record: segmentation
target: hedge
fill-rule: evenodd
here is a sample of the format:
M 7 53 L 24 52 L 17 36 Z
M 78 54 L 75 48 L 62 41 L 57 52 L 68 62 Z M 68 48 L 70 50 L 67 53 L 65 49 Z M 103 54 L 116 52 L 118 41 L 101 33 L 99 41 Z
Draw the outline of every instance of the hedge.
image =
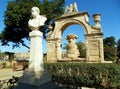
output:
M 91 87 L 91 88 L 93 87 L 97 89 L 120 89 L 120 65 L 118 64 L 114 64 L 98 63 L 71 63 L 65 62 L 63 63 L 59 62 L 57 63 L 45 63 L 45 69 L 50 73 L 52 77 L 52 81 L 58 84 L 61 84 L 68 87 L 69 88 L 75 88 L 77 89 L 77 87 Z

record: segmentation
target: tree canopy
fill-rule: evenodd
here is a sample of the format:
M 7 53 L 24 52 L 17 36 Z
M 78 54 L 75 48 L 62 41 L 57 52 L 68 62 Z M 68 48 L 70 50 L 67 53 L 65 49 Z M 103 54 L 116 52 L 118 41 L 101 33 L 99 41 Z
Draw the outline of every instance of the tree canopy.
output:
M 117 55 L 120 60 L 120 38 L 117 42 Z
M 13 0 L 8 2 L 7 9 L 4 14 L 4 21 L 5 27 L 2 32 L 1 31 L 0 37 L 2 44 L 2 45 L 6 45 L 10 42 L 13 42 L 14 43 L 13 47 L 18 47 L 20 43 L 21 44 L 29 48 L 24 42 L 23 38 L 25 38 L 29 40 L 29 35 L 30 29 L 28 27 L 28 21 L 31 17 L 30 11 L 33 6 L 37 6 L 40 10 L 40 14 L 45 15 L 46 15 L 46 16 L 48 20 L 46 21 L 46 25 L 47 25 L 52 22 L 54 22 L 54 18 L 56 18 L 60 16 L 61 16 L 61 15 L 64 11 L 64 0 Z M 41 27 L 41 31 L 44 33 L 42 34 L 46 33 L 48 28 L 47 27 L 43 27 L 42 29 Z M 53 24 L 54 26 L 54 23 Z
M 86 44 L 84 42 L 80 41 L 75 44 L 77 45 L 80 55 L 80 57 L 85 58 L 86 56 Z
M 113 36 L 109 36 L 111 37 L 108 37 L 103 40 L 104 44 L 104 57 L 106 61 L 115 61 L 116 59 L 116 53 L 117 55 L 116 50 L 115 44 L 116 46 L 115 38 Z

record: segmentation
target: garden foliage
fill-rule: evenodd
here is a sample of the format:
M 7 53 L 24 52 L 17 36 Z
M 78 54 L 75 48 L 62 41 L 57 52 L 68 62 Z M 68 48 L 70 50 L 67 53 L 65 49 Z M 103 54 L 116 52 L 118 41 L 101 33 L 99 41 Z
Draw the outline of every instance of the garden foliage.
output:
M 51 75 L 52 77 L 53 82 L 59 84 L 61 84 L 69 88 L 75 88 L 77 89 L 77 87 L 93 87 L 97 89 L 120 89 L 120 65 L 118 64 L 108 64 L 104 63 L 106 64 L 98 63 L 45 63 L 45 67 Z

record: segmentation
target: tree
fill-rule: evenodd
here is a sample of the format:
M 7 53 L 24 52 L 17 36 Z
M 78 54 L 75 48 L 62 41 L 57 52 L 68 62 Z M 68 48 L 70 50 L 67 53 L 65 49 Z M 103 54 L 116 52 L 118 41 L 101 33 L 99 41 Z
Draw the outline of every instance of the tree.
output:
M 76 43 L 79 51 L 80 53 L 80 57 L 85 58 L 86 56 L 86 47 L 85 43 L 84 43 L 80 41 Z
M 64 47 L 62 47 L 62 49 L 67 50 L 68 50 L 68 44 L 66 43 L 64 43 Z
M 104 46 L 104 57 L 106 61 L 115 61 L 116 59 L 116 53 L 117 55 L 116 50 L 115 44 L 116 45 L 115 39 L 112 35 L 111 37 L 108 37 L 103 40 Z
M 23 39 L 26 38 L 28 41 L 29 39 L 29 35 L 30 29 L 28 27 L 28 20 L 31 18 L 30 11 L 33 6 L 35 6 L 39 7 L 40 11 L 44 16 L 45 14 L 48 19 L 45 24 L 46 24 L 46 26 L 44 26 L 40 28 L 44 35 L 47 31 L 48 33 L 48 29 L 47 24 L 48 25 L 52 22 L 53 27 L 54 25 L 54 18 L 58 17 L 63 13 L 64 9 L 63 10 L 64 4 L 64 0 L 40 0 L 42 1 L 36 0 L 11 0 L 13 1 L 9 1 L 8 4 L 7 9 L 4 14 L 4 19 L 5 27 L 2 32 L 0 36 L 0 37 L 2 44 L 2 45 L 6 45 L 10 42 L 13 42 L 14 43 L 13 48 L 19 46 L 19 44 L 23 44 L 21 45 L 28 47 L 26 48 L 30 48 L 25 44 Z
M 2 54 L 0 51 L 0 60 L 3 60 L 6 55 L 3 51 Z
M 117 56 L 119 60 L 120 58 L 120 38 L 117 42 Z

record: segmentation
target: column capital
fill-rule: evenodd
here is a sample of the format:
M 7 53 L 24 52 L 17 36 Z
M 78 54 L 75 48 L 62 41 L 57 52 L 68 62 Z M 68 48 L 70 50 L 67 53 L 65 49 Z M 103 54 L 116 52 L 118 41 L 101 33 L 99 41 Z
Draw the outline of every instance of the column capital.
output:
M 29 33 L 30 38 L 31 37 L 36 36 L 42 36 L 43 34 L 43 33 L 37 30 L 33 30 L 33 31 Z

